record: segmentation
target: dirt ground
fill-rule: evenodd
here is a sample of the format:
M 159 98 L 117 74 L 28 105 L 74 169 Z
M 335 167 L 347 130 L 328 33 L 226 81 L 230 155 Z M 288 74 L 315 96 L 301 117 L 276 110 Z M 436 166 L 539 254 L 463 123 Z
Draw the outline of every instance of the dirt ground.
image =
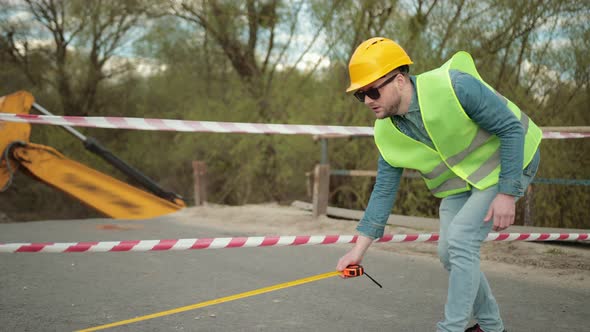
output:
M 335 219 L 327 217 L 313 219 L 310 212 L 294 207 L 271 204 L 231 206 L 208 205 L 203 207 L 187 208 L 173 215 L 174 222 L 199 225 L 221 230 L 240 236 L 298 235 L 354 235 L 357 221 Z M 515 241 L 511 242 L 486 242 L 482 248 L 482 269 L 511 274 L 540 282 L 558 283 L 565 287 L 590 289 L 590 243 L 570 243 L 532 242 Z M 370 255 L 373 250 L 389 251 L 422 258 L 437 263 L 436 243 L 409 243 L 379 243 L 373 245 L 367 254 Z M 387 226 L 385 232 L 406 234 L 425 233 L 425 231 L 403 227 Z

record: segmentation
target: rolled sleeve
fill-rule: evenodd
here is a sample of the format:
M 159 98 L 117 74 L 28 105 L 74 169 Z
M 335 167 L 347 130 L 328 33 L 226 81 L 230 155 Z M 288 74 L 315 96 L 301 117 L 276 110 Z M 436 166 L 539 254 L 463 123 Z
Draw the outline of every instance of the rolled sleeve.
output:
M 394 167 L 388 164 L 380 154 L 378 162 L 378 170 L 375 184 L 372 192 L 365 212 L 356 229 L 362 235 L 374 239 L 383 237 L 384 229 L 394 204 L 401 177 L 403 172 L 403 168 Z
M 520 197 L 524 196 L 524 191 L 523 184 L 521 180 L 508 179 L 504 179 L 500 178 L 498 184 L 498 192 L 517 197 Z

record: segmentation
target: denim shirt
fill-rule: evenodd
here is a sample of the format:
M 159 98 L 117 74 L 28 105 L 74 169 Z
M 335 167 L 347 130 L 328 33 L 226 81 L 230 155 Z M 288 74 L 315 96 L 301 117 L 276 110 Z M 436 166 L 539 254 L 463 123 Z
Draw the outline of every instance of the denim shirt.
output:
M 498 192 L 518 197 L 525 195 L 521 178 L 523 173 L 524 139 L 525 132 L 519 120 L 496 94 L 471 75 L 455 70 L 451 70 L 450 75 L 453 88 L 458 99 L 467 115 L 479 126 L 500 139 L 500 161 L 501 167 L 498 185 Z M 403 168 L 394 167 L 390 165 L 379 155 L 376 181 L 363 217 L 357 226 L 357 230 L 360 234 L 374 239 L 382 236 L 390 213 L 394 204 L 403 171 Z M 425 129 L 421 114 L 416 91 L 416 76 L 409 76 L 413 86 L 413 93 L 407 114 L 391 116 L 391 120 L 402 133 L 429 146 L 434 149 L 434 145 Z

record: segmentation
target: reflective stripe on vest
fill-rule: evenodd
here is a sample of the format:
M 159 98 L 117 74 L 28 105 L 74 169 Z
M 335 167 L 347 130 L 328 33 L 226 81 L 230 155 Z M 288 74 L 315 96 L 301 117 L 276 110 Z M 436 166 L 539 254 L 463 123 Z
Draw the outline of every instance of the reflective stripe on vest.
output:
M 450 166 L 454 166 L 461 162 L 467 155 L 483 145 L 493 136 L 480 127 L 475 137 L 469 147 L 458 154 L 447 159 L 446 163 L 443 161 L 430 172 L 426 174 L 421 175 L 427 179 L 433 179 L 443 174 L 448 168 L 447 164 Z M 500 164 L 500 157 L 499 150 L 497 150 L 481 167 L 468 178 L 471 181 L 476 182 L 482 179 L 487 174 Z M 529 118 L 526 114 L 522 113 L 520 121 L 523 126 L 525 132 L 528 130 Z
M 421 174 L 428 188 L 434 196 L 442 198 L 450 194 L 466 191 L 471 188 L 466 181 L 456 176 L 444 163 L 437 152 L 425 144 L 413 139 L 399 131 L 392 122 L 390 118 L 375 121 L 375 142 L 386 162 L 393 166 L 398 167 L 409 168 L 418 170 Z M 397 156 L 412 156 L 405 159 L 399 158 Z M 416 160 L 420 162 L 413 162 Z
M 461 192 L 466 190 L 462 189 L 470 190 L 470 186 L 466 182 L 466 181 L 458 177 L 452 177 L 436 187 L 431 189 L 431 193 L 436 197 L 441 197 L 441 195 L 446 192 L 456 191 Z M 442 195 L 443 198 L 448 195 Z

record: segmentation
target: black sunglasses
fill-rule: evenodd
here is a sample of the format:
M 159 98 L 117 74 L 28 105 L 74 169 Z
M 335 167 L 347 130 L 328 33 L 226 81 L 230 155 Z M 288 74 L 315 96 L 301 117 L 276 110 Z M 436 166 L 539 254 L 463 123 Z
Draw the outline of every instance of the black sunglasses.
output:
M 365 97 L 366 96 L 367 96 L 373 100 L 376 100 L 380 98 L 380 94 L 379 89 L 391 82 L 395 77 L 396 77 L 401 73 L 397 73 L 392 76 L 383 82 L 383 83 L 376 87 L 373 87 L 365 91 L 362 91 L 358 90 L 353 94 L 360 102 L 364 103 Z

